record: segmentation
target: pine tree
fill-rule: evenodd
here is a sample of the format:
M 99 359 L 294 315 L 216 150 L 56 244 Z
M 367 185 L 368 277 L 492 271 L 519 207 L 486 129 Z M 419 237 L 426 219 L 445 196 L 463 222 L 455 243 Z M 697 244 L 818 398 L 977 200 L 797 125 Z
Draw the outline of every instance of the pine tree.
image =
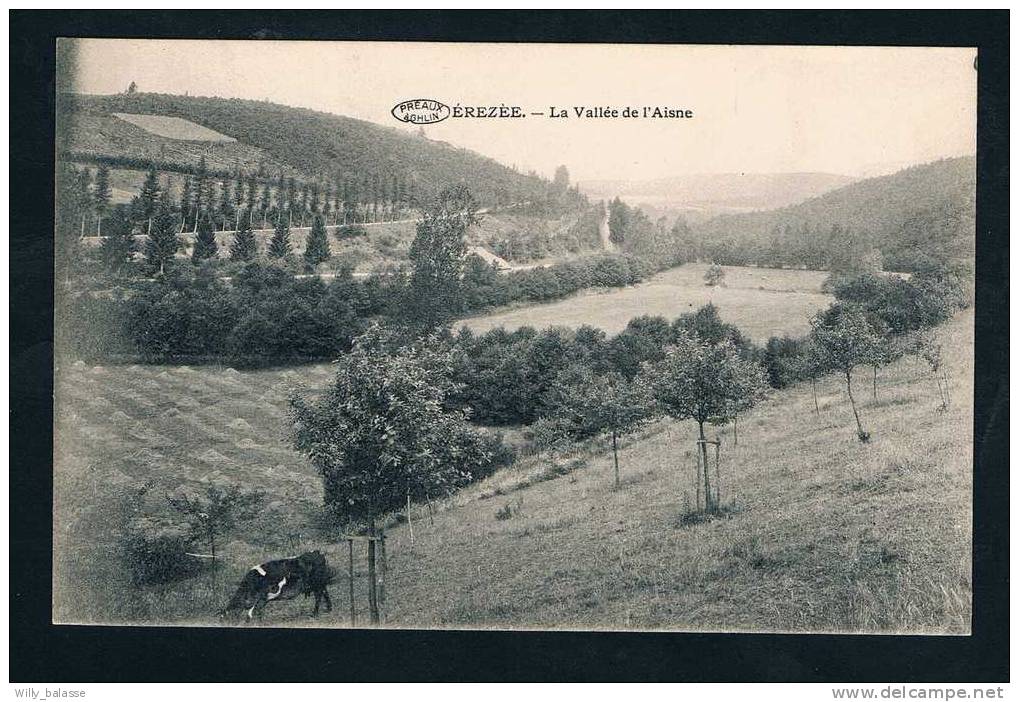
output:
M 208 216 L 201 216 L 197 225 L 195 244 L 192 254 L 192 261 L 196 264 L 208 259 L 216 258 L 218 254 L 218 247 L 215 236 L 213 224 L 211 220 Z
M 309 190 L 307 184 L 302 184 L 300 192 L 300 198 L 298 206 L 298 211 L 300 219 L 300 226 L 303 227 L 304 225 L 306 213 L 308 212 L 310 203 Z
M 166 263 L 171 261 L 181 246 L 181 241 L 177 233 L 176 218 L 169 205 L 168 198 L 164 195 L 153 217 L 152 226 L 145 247 L 146 264 L 150 272 L 162 274 L 165 270 Z
M 223 180 L 221 183 L 221 187 L 219 207 L 219 214 L 222 225 L 222 229 L 226 231 L 229 221 L 233 215 L 233 207 L 229 181 Z
M 329 259 L 331 254 L 325 226 L 321 217 L 316 215 L 313 222 L 311 230 L 304 253 L 304 259 L 307 266 L 311 268 Z
M 195 176 L 194 182 L 195 230 L 203 212 L 210 211 L 211 215 L 212 186 L 209 180 L 206 159 L 204 154 L 200 160 Z
M 191 175 L 186 175 L 183 182 L 181 197 L 181 209 L 182 213 L 181 226 L 181 231 L 187 229 L 188 222 L 191 216 L 191 211 L 194 196 L 192 179 Z
M 159 202 L 161 189 L 158 178 L 158 173 L 154 165 L 153 165 L 148 172 L 145 180 L 142 186 L 139 196 L 140 219 L 144 227 L 145 233 L 148 233 L 151 220 L 157 209 Z
M 137 248 L 136 242 L 133 232 L 133 223 L 127 216 L 118 216 L 116 210 L 107 223 L 107 232 L 102 241 L 100 252 L 100 257 L 107 270 L 115 276 L 122 274 L 130 263 Z
M 245 184 L 243 172 L 238 169 L 235 180 L 234 187 L 234 211 L 239 213 L 244 207 L 244 202 Z
M 272 207 L 272 192 L 271 187 L 268 181 L 266 181 L 263 188 L 259 204 L 259 207 L 262 215 L 263 223 L 263 229 L 265 228 L 266 218 Z
M 236 233 L 233 240 L 230 251 L 230 259 L 233 261 L 252 261 L 257 255 L 257 245 L 255 237 L 250 224 L 250 218 L 245 217 L 242 226 Z
M 93 199 L 96 213 L 98 218 L 97 223 L 97 236 L 101 235 L 101 229 L 102 219 L 109 207 L 111 196 L 111 187 L 109 177 L 109 169 L 104 163 L 99 168 L 97 173 L 93 195 Z
M 332 208 L 334 215 L 334 221 L 338 221 L 340 214 L 341 186 L 338 180 L 337 181 L 332 189 Z
M 257 182 L 256 178 L 253 174 L 248 176 L 247 182 L 246 203 L 248 210 L 253 212 L 258 207 L 257 198 Z
M 284 258 L 291 254 L 290 229 L 286 218 L 279 217 L 274 227 L 274 233 L 268 248 L 268 257 L 280 259 Z
M 318 214 L 320 209 L 320 191 L 318 183 L 315 183 L 311 185 L 309 204 L 309 209 L 312 214 Z

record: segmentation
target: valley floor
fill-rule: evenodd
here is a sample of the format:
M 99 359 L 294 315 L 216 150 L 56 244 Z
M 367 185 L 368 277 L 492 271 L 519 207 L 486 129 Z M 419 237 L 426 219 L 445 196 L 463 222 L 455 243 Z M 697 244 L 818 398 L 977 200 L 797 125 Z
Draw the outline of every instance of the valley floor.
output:
M 501 326 L 511 329 L 526 325 L 539 329 L 551 326 L 575 327 L 586 324 L 600 328 L 610 335 L 620 332 L 634 316 L 660 315 L 671 321 L 683 313 L 691 313 L 709 302 L 716 305 L 723 320 L 736 326 L 756 342 L 763 343 L 771 336 L 799 336 L 809 332 L 809 317 L 830 303 L 832 298 L 821 291 L 821 285 L 827 276 L 827 272 L 743 267 L 723 267 L 726 272 L 722 285 L 711 287 L 704 283 L 705 264 L 691 263 L 667 270 L 635 286 L 618 289 L 589 289 L 559 301 L 510 308 L 466 319 L 460 324 L 480 333 Z

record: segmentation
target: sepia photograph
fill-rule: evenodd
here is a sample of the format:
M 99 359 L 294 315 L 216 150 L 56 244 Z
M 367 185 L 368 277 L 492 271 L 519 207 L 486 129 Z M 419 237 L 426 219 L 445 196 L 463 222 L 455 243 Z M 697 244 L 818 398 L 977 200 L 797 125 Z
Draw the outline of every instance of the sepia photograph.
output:
M 53 407 L 52 620 L 54 624 L 184 627 L 970 635 L 973 614 L 974 424 L 978 52 L 976 47 L 130 39 L 59 38 L 56 49 Z

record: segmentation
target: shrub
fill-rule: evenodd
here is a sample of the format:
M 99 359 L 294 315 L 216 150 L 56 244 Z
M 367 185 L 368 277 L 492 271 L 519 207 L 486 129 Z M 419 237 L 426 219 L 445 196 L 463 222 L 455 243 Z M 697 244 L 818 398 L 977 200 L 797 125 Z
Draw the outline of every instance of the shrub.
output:
M 366 227 L 361 225 L 351 224 L 349 225 L 342 225 L 335 228 L 334 234 L 336 238 L 341 240 L 346 239 L 351 239 L 361 237 L 366 237 L 368 234 Z
M 124 555 L 135 584 L 166 582 L 193 575 L 199 571 L 202 565 L 199 560 L 185 554 L 192 548 L 193 538 L 189 529 L 161 518 L 149 517 L 136 517 L 128 522 L 122 540 Z

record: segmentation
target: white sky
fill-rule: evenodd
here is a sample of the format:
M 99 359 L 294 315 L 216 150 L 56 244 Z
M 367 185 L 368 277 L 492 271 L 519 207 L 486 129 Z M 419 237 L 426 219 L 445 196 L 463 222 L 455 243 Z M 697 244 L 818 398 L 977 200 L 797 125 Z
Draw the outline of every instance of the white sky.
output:
M 389 114 L 396 102 L 412 98 L 433 98 L 450 105 L 519 105 L 527 112 L 577 105 L 660 105 L 694 110 L 693 120 L 650 120 L 452 119 L 426 127 L 427 136 L 475 150 L 503 162 L 550 176 L 558 164 L 567 164 L 573 179 L 645 179 L 694 173 L 815 171 L 858 175 L 975 152 L 976 110 L 975 48 L 774 47 L 243 41 L 82 40 L 75 91 L 87 93 L 121 93 L 133 79 L 142 91 L 259 99 L 340 114 L 411 130 Z

